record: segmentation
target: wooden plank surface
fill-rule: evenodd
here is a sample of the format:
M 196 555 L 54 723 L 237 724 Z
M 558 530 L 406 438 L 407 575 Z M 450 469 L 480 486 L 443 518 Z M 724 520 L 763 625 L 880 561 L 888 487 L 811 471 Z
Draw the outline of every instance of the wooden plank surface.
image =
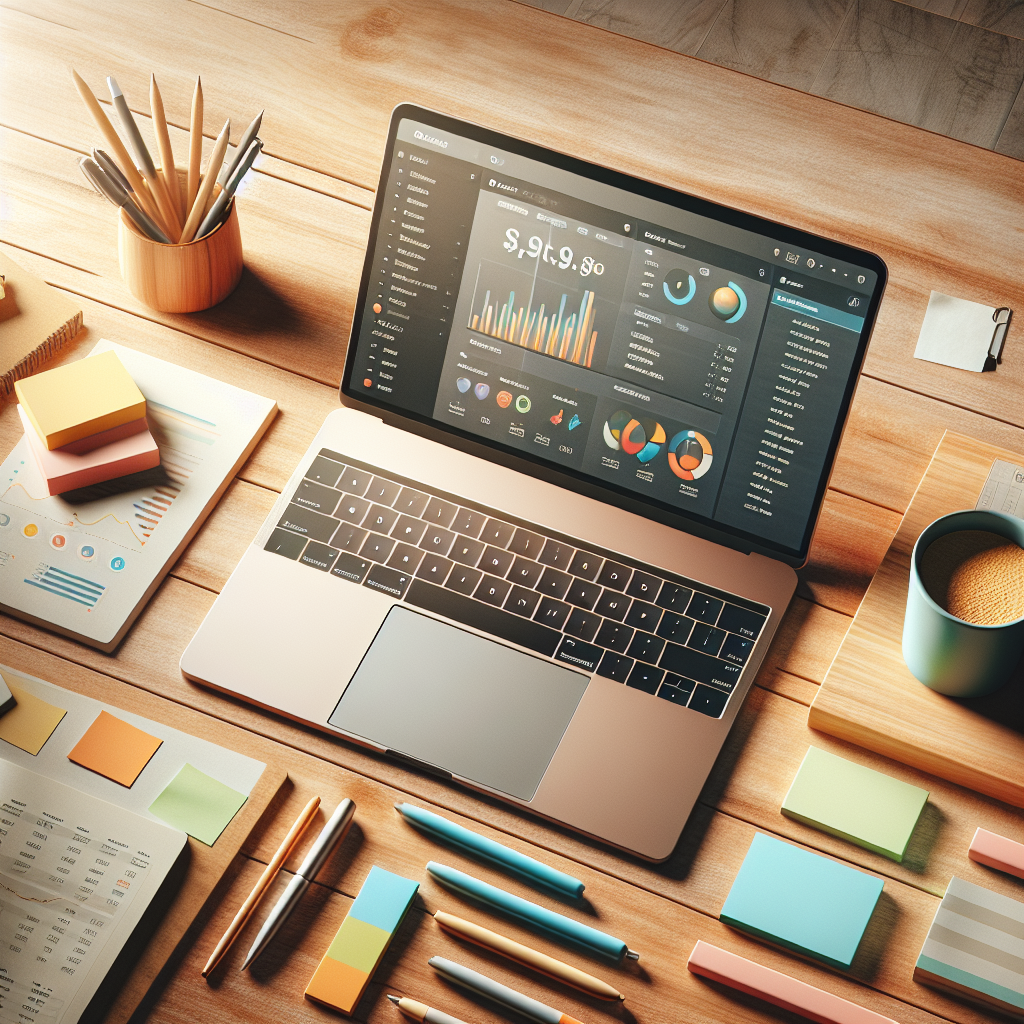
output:
M 75 359 L 104 336 L 277 399 L 282 412 L 114 656 L 107 656 L 18 621 L 0 617 L 0 654 L 57 683 L 153 702 L 210 730 L 233 728 L 291 779 L 225 894 L 199 923 L 179 967 L 153 995 L 152 1020 L 222 1022 L 329 1019 L 300 995 L 372 863 L 421 879 L 430 856 L 470 867 L 404 826 L 391 805 L 411 798 L 585 879 L 589 901 L 575 909 L 642 949 L 641 965 L 616 973 L 503 924 L 507 932 L 620 983 L 629 999 L 623 1008 L 593 1003 L 437 934 L 425 911 L 439 907 L 478 915 L 424 880 L 422 901 L 356 1013 L 360 1020 L 397 1021 L 384 990 L 420 997 L 476 1022 L 501 1017 L 440 983 L 424 962 L 434 952 L 451 955 L 587 1021 L 609 1014 L 627 1022 L 783 1020 L 779 1011 L 689 976 L 684 957 L 700 937 L 903 1021 L 987 1021 L 984 1012 L 912 982 L 912 965 L 948 878 L 954 873 L 1019 898 L 1020 884 L 966 859 L 975 826 L 1013 835 L 1023 824 L 1019 810 L 807 728 L 807 712 L 943 432 L 948 427 L 1017 451 L 1024 447 L 1021 360 L 1009 358 L 996 374 L 972 375 L 912 360 L 913 347 L 931 288 L 1021 308 L 1024 216 L 1018 164 L 996 155 L 503 0 L 430 0 L 408 5 L 245 2 L 15 0 L 0 12 L 0 243 L 13 258 L 82 301 L 87 328 L 64 358 Z M 801 586 L 674 855 L 654 867 L 183 680 L 177 660 L 326 414 L 334 408 L 388 114 L 395 103 L 408 99 L 879 252 L 892 275 Z M 268 154 L 238 206 L 247 268 L 238 292 L 213 311 L 189 316 L 161 315 L 138 304 L 119 279 L 113 211 L 82 182 L 74 164 L 97 138 L 66 73 L 72 63 L 99 92 L 105 74 L 115 74 L 144 127 L 147 74 L 157 73 L 180 158 L 193 75 L 203 74 L 209 127 L 231 116 L 239 129 L 262 106 Z M 728 930 L 716 919 L 744 852 L 759 829 L 883 876 L 883 902 L 853 969 L 845 976 Z M 902 866 L 780 816 L 778 804 L 811 743 L 929 789 L 932 798 Z M 197 975 L 210 950 L 303 803 L 312 795 L 357 800 L 357 824 L 264 962 L 249 977 L 236 969 L 259 921 L 254 920 L 208 986 Z M 0 408 L 0 450 L 9 450 L 20 432 L 14 408 Z M 501 876 L 475 864 L 469 870 L 528 895 Z

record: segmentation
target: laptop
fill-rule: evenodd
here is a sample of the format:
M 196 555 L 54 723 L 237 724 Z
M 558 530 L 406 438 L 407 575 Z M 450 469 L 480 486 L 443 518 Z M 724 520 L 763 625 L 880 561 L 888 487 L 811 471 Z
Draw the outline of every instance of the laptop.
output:
M 180 660 L 188 678 L 656 862 L 670 856 L 785 612 L 807 553 L 886 278 L 883 261 L 870 253 L 647 182 L 416 106 L 402 104 L 392 114 L 336 411 L 325 422 Z

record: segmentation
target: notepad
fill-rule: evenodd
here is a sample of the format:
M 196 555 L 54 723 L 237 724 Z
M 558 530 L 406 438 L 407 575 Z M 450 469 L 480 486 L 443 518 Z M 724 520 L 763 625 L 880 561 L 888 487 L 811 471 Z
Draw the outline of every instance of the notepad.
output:
M 173 827 L 185 832 L 209 846 L 213 845 L 247 799 L 246 795 L 237 791 L 186 763 L 148 809 L 152 814 Z
M 810 747 L 780 808 L 784 815 L 900 862 L 904 856 L 912 834 L 928 799 L 928 792 L 818 748 Z
M 163 741 L 104 711 L 102 711 L 80 740 L 68 755 L 69 760 L 126 787 L 131 787 Z
M 722 922 L 839 968 L 849 968 L 882 891 L 883 880 L 758 832 L 753 840 L 720 914 Z
M 406 914 L 418 889 L 418 883 L 373 866 L 340 928 L 308 985 L 304 995 L 308 998 L 345 1014 L 353 1013 L 374 972 Z
M 15 683 L 8 681 L 8 686 L 17 704 L 0 719 L 0 739 L 12 744 L 32 755 L 37 755 L 65 715 L 65 710 L 43 701 Z

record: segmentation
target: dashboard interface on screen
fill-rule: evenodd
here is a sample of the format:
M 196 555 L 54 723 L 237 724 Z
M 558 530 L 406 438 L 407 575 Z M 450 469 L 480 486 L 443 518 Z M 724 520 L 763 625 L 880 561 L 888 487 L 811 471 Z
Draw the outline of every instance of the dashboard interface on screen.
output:
M 712 215 L 719 208 L 692 200 L 701 213 L 580 173 L 538 158 L 488 144 L 498 136 L 445 120 L 445 128 L 398 110 L 393 123 L 343 385 L 346 394 L 553 465 L 567 473 L 788 555 L 805 550 L 886 272 L 878 258 L 748 217 L 754 229 Z

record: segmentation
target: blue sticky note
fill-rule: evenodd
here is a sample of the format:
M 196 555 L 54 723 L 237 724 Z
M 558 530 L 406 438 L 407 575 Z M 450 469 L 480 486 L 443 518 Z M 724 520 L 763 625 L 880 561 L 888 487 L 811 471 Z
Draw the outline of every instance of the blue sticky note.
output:
M 753 840 L 720 914 L 721 921 L 747 932 L 842 969 L 850 966 L 883 887 L 883 880 L 758 832 Z
M 396 930 L 418 889 L 419 884 L 373 865 L 349 912 L 349 916 L 390 933 Z

